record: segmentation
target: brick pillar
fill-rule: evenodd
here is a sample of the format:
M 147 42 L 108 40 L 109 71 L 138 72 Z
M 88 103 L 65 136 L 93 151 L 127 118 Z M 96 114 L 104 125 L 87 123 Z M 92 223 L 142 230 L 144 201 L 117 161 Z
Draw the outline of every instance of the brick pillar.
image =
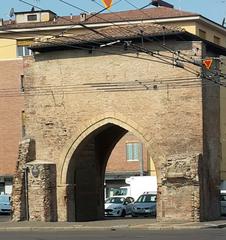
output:
M 68 220 L 67 213 L 68 196 L 67 193 L 67 184 L 58 184 L 57 187 L 57 203 L 58 217 L 58 221 L 66 221 Z M 73 210 L 72 210 L 73 212 L 75 211 Z
M 45 163 L 38 161 L 34 161 L 28 164 L 28 193 L 29 221 L 41 221 L 52 222 L 57 221 L 57 209 L 56 186 L 56 165 L 52 163 Z
M 158 221 L 181 221 L 194 222 L 201 221 L 201 217 L 200 213 L 201 207 L 201 196 L 202 192 L 200 190 L 202 187 L 200 172 L 200 155 L 195 152 L 194 154 L 174 155 L 168 158 L 162 166 L 161 171 L 161 179 L 162 183 L 159 187 L 158 194 L 159 201 L 158 202 Z
M 26 164 L 31 161 L 35 159 L 35 141 L 31 139 L 24 139 L 19 145 L 19 151 L 17 164 L 16 171 L 13 182 L 12 203 L 12 221 L 19 221 L 28 220 L 27 195 L 26 189 L 25 185 L 27 173 L 26 170 Z

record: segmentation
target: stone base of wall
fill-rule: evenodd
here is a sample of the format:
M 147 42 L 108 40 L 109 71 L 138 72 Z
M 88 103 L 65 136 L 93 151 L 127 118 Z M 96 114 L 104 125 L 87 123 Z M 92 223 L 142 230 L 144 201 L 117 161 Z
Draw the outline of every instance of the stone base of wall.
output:
M 196 153 L 192 154 L 174 155 L 168 158 L 166 162 L 162 166 L 161 172 L 162 180 L 162 184 L 159 188 L 158 195 L 159 200 L 158 203 L 158 221 L 180 221 L 195 222 L 201 220 L 200 215 L 200 210 L 201 206 L 200 199 L 200 182 L 199 173 L 200 155 Z
M 158 187 L 157 216 L 157 221 L 174 221 L 195 222 L 209 220 L 211 216 L 217 219 L 220 215 L 217 187 L 217 182 L 207 174 L 208 162 L 203 168 L 204 163 L 201 154 L 197 153 L 190 153 L 188 154 L 181 154 L 168 157 L 161 167 L 160 176 L 161 180 Z M 57 204 L 56 167 L 55 163 L 39 161 L 31 161 L 35 156 L 35 142 L 29 139 L 24 141 L 20 144 L 20 148 L 17 168 L 17 172 L 14 179 L 13 193 L 12 197 L 13 203 L 13 221 L 20 221 L 25 220 L 51 222 L 60 220 L 63 221 L 75 221 L 75 201 L 74 197 L 75 189 L 75 184 L 70 184 L 62 186 L 58 190 L 58 196 L 62 201 L 58 201 L 59 205 Z M 100 186 L 96 184 L 91 185 L 89 181 L 87 186 L 93 186 L 89 193 L 94 193 L 99 196 L 97 193 Z M 92 217 L 91 211 L 87 211 L 85 217 Z M 97 209 L 96 203 L 89 208 L 93 210 Z M 59 207 L 58 212 L 63 211 L 63 214 L 60 214 L 58 220 L 57 206 Z M 83 173 L 77 180 L 87 176 Z M 77 193 L 79 197 L 83 192 L 81 191 Z M 87 206 L 83 201 L 81 205 Z M 82 216 L 83 211 L 78 213 Z M 84 185 L 81 185 L 84 192 Z M 207 187 L 211 185 L 211 190 Z M 96 210 L 98 214 L 102 213 Z
M 29 208 L 29 221 L 39 221 L 52 222 L 57 221 L 57 209 L 56 186 L 56 166 L 54 163 L 42 162 L 36 160 L 28 164 L 28 184 L 29 202 L 28 200 Z
M 37 161 L 34 161 L 35 157 L 35 141 L 31 139 L 26 139 L 21 142 L 19 146 L 19 153 L 16 172 L 14 179 L 13 189 L 12 196 L 12 221 L 22 221 L 26 220 L 35 221 L 57 221 L 57 216 L 56 185 L 56 165 L 51 163 L 45 163 Z
M 26 164 L 31 161 L 35 159 L 35 141 L 31 139 L 24 139 L 19 145 L 19 151 L 17 164 L 16 173 L 14 177 L 13 185 L 12 198 L 12 220 L 15 221 L 19 221 L 28 220 L 28 201 L 27 180 L 27 169 Z

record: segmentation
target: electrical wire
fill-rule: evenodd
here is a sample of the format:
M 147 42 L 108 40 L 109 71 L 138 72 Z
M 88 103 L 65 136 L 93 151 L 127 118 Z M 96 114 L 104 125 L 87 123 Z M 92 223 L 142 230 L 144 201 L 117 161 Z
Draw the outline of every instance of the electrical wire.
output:
M 64 94 L 85 93 L 90 92 L 88 93 L 99 91 L 109 92 L 126 91 L 140 91 L 151 90 L 155 91 L 160 90 L 165 90 L 185 88 L 189 88 L 205 86 L 210 86 L 210 83 L 201 82 L 199 78 L 190 78 L 190 84 L 187 83 L 188 79 L 184 78 L 180 78 L 170 79 L 165 78 L 161 79 L 155 80 L 150 81 L 144 80 L 145 81 L 137 80 L 127 82 L 123 82 L 105 83 L 104 82 L 100 83 L 91 83 L 71 85 L 51 85 L 31 87 L 26 87 L 24 93 L 21 94 L 26 95 L 32 96 L 41 95 L 50 95 L 55 94 L 60 95 Z M 6 93 L 0 93 L 0 96 L 8 97 L 14 95 L 19 92 L 10 91 Z
M 182 61 L 187 62 L 200 67 L 203 67 L 202 64 L 199 64 L 194 61 L 189 60 L 192 58 L 189 59 L 185 58 L 185 57 L 189 57 L 187 55 L 180 52 L 181 53 L 177 56 L 181 58 L 178 60 Z M 129 0 L 123 0 L 131 6 L 135 8 L 136 10 L 140 11 L 149 18 L 151 17 L 151 16 L 141 9 L 139 9 L 136 5 L 132 4 Z M 160 44 L 161 47 L 166 50 L 174 54 L 178 54 L 172 49 L 171 49 L 165 45 L 164 44 Z M 178 34 L 178 36 L 184 40 L 181 35 Z M 156 38 L 153 36 L 152 38 L 156 40 Z M 210 73 L 215 74 L 211 71 L 208 72 L 212 72 Z M 223 77 L 221 74 L 219 77 Z M 179 55 L 183 55 L 184 57 L 183 57 Z M 93 0 L 91 1 L 95 1 L 95 2 L 97 1 Z M 159 42 L 158 39 L 157 40 L 157 42 Z M 209 80 L 208 77 L 207 79 Z
M 150 15 L 143 11 L 135 5 L 131 3 L 127 0 L 123 0 L 125 1 L 137 10 L 140 11 L 149 18 L 153 18 Z M 174 50 L 168 47 L 164 44 L 159 44 L 159 46 L 160 46 L 164 49 L 174 54 L 178 54 L 179 53 Z M 127 21 L 129 20 L 123 18 L 120 14 L 115 13 L 111 11 L 109 10 L 111 9 L 107 9 L 108 11 L 116 16 L 126 22 L 131 23 L 131 21 Z M 150 41 L 148 42 L 153 42 L 153 40 L 154 40 L 159 43 L 159 39 L 157 39 L 154 35 L 151 40 L 149 37 L 145 36 L 144 39 Z M 188 59 L 183 58 L 184 61 L 191 63 L 195 65 L 198 65 L 194 63 L 196 62 L 191 61 Z M 95 3 L 99 6 L 102 6 L 95 0 L 90 0 Z M 179 36 L 179 35 L 180 34 L 176 35 Z M 149 3 L 148 5 L 150 5 Z M 141 28 L 140 30 L 142 30 Z
M 76 26 L 76 25 L 80 26 L 97 34 L 100 35 L 105 38 L 109 39 L 111 42 L 113 39 L 111 37 L 106 35 L 107 34 L 102 34 L 98 31 L 86 26 L 86 25 L 81 23 L 77 23 L 73 25 Z M 81 10 L 87 13 L 88 13 L 87 11 L 81 8 L 67 2 L 62 0 L 58 0 L 61 2 L 75 8 L 79 10 Z M 24 3 L 29 5 L 30 6 L 36 7 L 41 10 L 43 10 L 43 9 L 27 2 L 23 0 L 18 0 Z M 173 63 L 169 62 L 158 56 L 155 56 L 153 52 L 153 56 L 156 58 L 166 62 L 167 64 L 171 64 Z M 95 16 L 99 18 L 98 14 L 93 14 L 95 15 L 90 16 L 90 18 L 87 18 L 87 20 L 91 18 L 91 17 Z M 65 19 L 66 19 L 66 20 L 71 22 L 71 20 L 69 20 L 63 17 L 59 17 Z M 98 12 L 102 12 L 102 10 L 106 10 L 106 8 L 105 8 Z M 142 50 L 145 52 L 147 52 L 147 49 Z M 52 38 L 54 38 L 58 35 L 56 35 Z M 106 20 L 102 18 L 101 18 L 102 20 Z M 111 24 L 114 24 L 112 21 Z M 117 4 L 119 2 L 118 0 Z M 61 33 L 62 35 L 62 32 Z
M 79 7 L 69 3 L 63 0 L 58 0 L 61 2 L 77 9 L 81 11 L 83 11 L 87 13 L 88 13 L 87 11 Z M 98 12 L 90 16 L 86 19 L 86 21 L 93 17 L 97 17 L 98 15 L 107 9 L 108 8 L 104 8 L 102 9 Z M 148 16 L 150 19 L 150 16 L 140 9 L 135 5 L 130 3 L 129 1 L 125 0 L 125 1 L 133 7 L 140 11 L 144 14 Z M 37 8 L 41 10 L 43 10 L 43 9 L 39 7 L 34 5 L 35 4 L 31 4 L 23 0 L 19 0 L 19 1 L 29 5 L 30 6 Z M 94 0 L 90 0 L 96 3 L 97 4 L 102 7 L 102 5 L 101 5 Z M 119 0 L 119 1 L 113 4 L 114 5 L 115 5 L 122 1 L 123 0 Z M 171 52 L 175 53 L 175 51 L 171 49 L 170 50 Z M 61 18 L 66 19 L 66 20 L 71 22 L 71 21 L 65 18 L 61 17 Z M 106 21 L 105 19 L 98 17 L 101 19 Z M 124 19 L 121 16 L 119 17 L 122 19 Z M 169 50 L 169 48 L 167 49 L 166 47 L 164 48 L 168 50 Z M 112 21 L 111 24 L 114 24 Z M 65 31 L 61 32 L 61 35 L 63 32 Z M 100 33 L 94 32 L 98 34 Z M 163 45 L 160 46 L 164 47 Z M 91 30 L 90 27 L 89 30 Z
M 23 2 L 24 2 L 24 1 L 23 0 Z M 71 46 L 70 45 L 70 47 L 71 47 Z
M 88 27 L 84 24 L 80 24 L 82 23 L 78 24 L 79 25 L 89 30 L 93 31 L 93 32 L 102 36 L 109 39 L 110 40 L 114 40 L 112 39 L 108 36 L 106 34 L 102 34 L 96 30 L 92 30 L 94 29 Z M 59 1 L 64 3 L 77 9 L 81 10 L 85 12 L 87 12 L 86 10 L 82 9 L 81 8 L 62 0 L 59 0 Z M 172 64 L 172 63 L 158 56 L 155 56 L 153 51 L 152 53 L 151 51 L 152 56 L 154 56 L 156 58 L 166 62 L 168 64 Z M 21 0 L 20 1 L 22 2 L 30 5 L 35 7 L 34 5 L 26 2 L 27 1 Z M 143 52 L 150 53 L 150 50 L 144 49 L 143 48 Z M 115 23 L 110 22 L 113 24 Z M 95 16 L 97 16 L 96 13 Z M 102 18 L 101 18 L 101 19 L 105 20 Z M 142 50 L 142 48 L 139 49 Z M 100 12 L 103 10 L 99 11 Z M 134 48 L 134 43 L 133 46 Z M 41 9 L 40 7 L 39 9 Z M 159 53 L 158 55 L 160 55 Z
M 63 0 L 59 0 L 59 1 L 76 9 L 81 10 L 87 13 L 89 12 L 73 4 L 67 2 Z M 152 56 L 153 56 L 159 59 L 163 60 L 161 57 L 156 57 L 158 56 L 154 55 L 154 52 L 152 52 L 146 48 L 143 48 L 139 47 L 139 49 L 148 54 L 150 54 L 151 52 Z M 185 70 L 193 73 L 198 75 L 200 73 L 197 71 L 196 70 L 195 73 L 193 69 L 186 67 L 188 68 L 184 68 Z M 123 29 L 127 31 L 129 30 L 118 25 L 115 26 L 120 27 L 118 28 Z M 96 17 L 101 19 L 105 21 L 107 20 L 106 19 L 99 17 L 101 16 L 96 16 Z M 173 64 L 172 63 L 167 61 L 168 60 L 164 60 L 164 61 L 169 64 Z M 149 39 L 144 36 L 143 37 L 143 38 L 149 41 L 150 41 Z M 91 0 L 94 2 L 98 4 L 99 5 L 99 3 L 98 3 L 94 0 Z M 116 25 L 113 22 L 110 22 L 112 25 Z M 173 52 L 174 54 L 175 52 L 175 51 Z M 134 48 L 134 43 L 133 46 Z M 172 51 L 170 52 L 172 53 Z M 107 21 L 108 22 L 110 21 Z M 172 59 L 173 61 L 173 58 Z
M 169 64 L 173 64 L 172 63 L 167 61 L 168 60 L 164 60 L 160 57 L 157 57 L 154 52 L 152 52 L 146 48 L 139 47 L 139 49 L 148 54 L 150 54 L 151 52 L 152 56 L 153 56 L 164 61 Z M 59 0 L 59 1 L 64 3 L 65 4 L 70 6 L 76 9 L 82 10 L 83 11 L 87 13 L 89 12 L 73 4 L 67 2 L 63 0 Z M 194 70 L 190 69 L 183 68 L 187 71 L 191 72 Z M 107 20 L 103 18 L 101 18 L 101 17 L 97 15 L 96 17 L 101 19 L 105 21 Z M 119 27 L 121 29 L 128 30 L 118 25 L 115 26 Z M 195 74 L 199 74 L 199 72 L 197 71 L 195 72 L 193 73 Z M 112 25 L 116 25 L 114 24 L 116 23 L 110 22 Z M 137 32 L 136 34 L 140 35 L 140 33 L 138 34 Z M 143 37 L 145 39 L 146 39 L 144 35 Z M 110 39 L 113 40 L 115 39 Z M 108 22 L 110 21 L 106 21 Z M 133 46 L 134 48 L 134 45 Z
M 108 40 L 113 40 L 108 37 L 110 36 L 108 36 L 104 35 L 95 30 L 92 29 L 83 24 L 79 23 L 75 25 L 79 25 L 86 29 L 87 29 L 94 32 L 95 33 L 107 38 L 108 38 L 110 39 Z M 84 12 L 88 13 L 89 12 L 79 7 L 69 3 L 63 0 L 59 0 L 59 1 L 72 7 Z M 86 21 L 93 17 L 97 17 L 101 19 L 106 21 L 107 20 L 98 16 L 101 12 L 105 11 L 108 8 L 103 8 L 103 9 L 87 18 Z M 38 8 L 38 9 L 43 10 L 42 8 L 38 7 L 33 4 L 31 4 L 23 0 L 19 0 L 19 1 L 29 5 L 30 6 Z M 115 3 L 115 5 L 122 1 L 123 0 L 119 0 L 119 1 Z M 101 4 L 97 3 L 95 0 L 91 0 L 99 5 Z M 136 6 L 132 4 L 133 7 L 137 8 L 137 10 L 139 10 Z M 66 19 L 66 20 L 71 22 L 71 21 L 65 18 L 61 17 L 61 18 Z M 145 49 L 144 52 L 147 52 L 147 49 Z M 113 21 L 112 23 L 111 21 L 110 23 L 114 25 Z M 59 34 L 64 34 L 62 33 L 66 31 L 64 31 Z M 126 29 L 124 28 L 124 30 L 128 30 Z M 128 0 L 127 3 L 129 3 Z M 144 11 L 140 10 L 141 11 L 143 12 Z M 163 57 L 165 57 L 164 55 Z M 158 56 L 157 58 L 159 58 Z M 162 58 L 161 60 L 163 60 Z M 175 51 L 174 52 L 175 54 Z

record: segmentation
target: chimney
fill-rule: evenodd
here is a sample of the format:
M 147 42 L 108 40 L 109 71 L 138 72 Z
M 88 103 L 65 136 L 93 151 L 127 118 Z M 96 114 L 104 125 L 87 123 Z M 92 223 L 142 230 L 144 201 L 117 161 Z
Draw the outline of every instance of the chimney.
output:
M 173 8 L 175 7 L 171 4 L 169 4 L 169 3 L 162 0 L 152 0 L 152 3 L 151 3 L 153 6 L 160 7 L 160 6 L 169 8 Z
M 86 21 L 87 15 L 86 13 L 81 13 L 80 16 L 80 20 L 81 22 Z

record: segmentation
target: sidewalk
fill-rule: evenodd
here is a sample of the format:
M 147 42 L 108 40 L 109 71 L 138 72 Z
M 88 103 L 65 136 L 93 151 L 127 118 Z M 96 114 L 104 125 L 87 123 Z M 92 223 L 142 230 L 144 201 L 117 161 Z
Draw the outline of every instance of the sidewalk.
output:
M 191 223 L 159 223 L 154 219 L 147 218 L 141 219 L 126 218 L 124 219 L 113 219 L 97 221 L 83 222 L 70 222 L 72 223 L 64 222 L 47 223 L 45 222 L 0 222 L 0 231 L 80 231 L 85 230 L 83 231 L 90 230 L 112 230 L 112 231 L 121 229 L 152 230 L 175 230 L 196 229 L 219 228 L 226 228 L 226 220 L 220 220 L 208 222 Z

